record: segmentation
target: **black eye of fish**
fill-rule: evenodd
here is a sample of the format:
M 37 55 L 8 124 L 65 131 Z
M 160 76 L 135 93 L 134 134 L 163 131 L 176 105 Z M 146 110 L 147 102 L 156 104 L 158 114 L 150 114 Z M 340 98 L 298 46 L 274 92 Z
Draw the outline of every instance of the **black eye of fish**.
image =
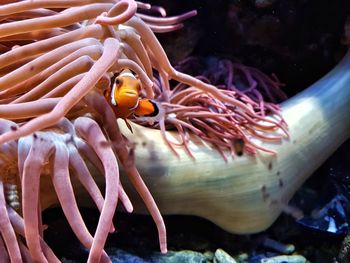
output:
M 118 78 L 115 79 L 115 83 L 117 86 L 121 86 L 122 84 L 122 79 Z

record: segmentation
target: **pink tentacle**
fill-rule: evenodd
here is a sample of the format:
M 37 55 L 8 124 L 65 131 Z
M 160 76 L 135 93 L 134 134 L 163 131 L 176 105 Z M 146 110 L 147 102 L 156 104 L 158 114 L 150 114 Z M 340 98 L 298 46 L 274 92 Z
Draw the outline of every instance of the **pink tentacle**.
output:
M 29 153 L 31 147 L 32 141 L 32 139 L 28 137 L 23 137 L 19 139 L 18 144 L 18 167 L 20 179 L 20 181 L 22 181 L 23 175 L 24 164 L 27 157 Z
M 52 111 L 46 114 L 44 114 L 26 123 L 15 131 L 8 132 L 0 135 L 0 144 L 28 135 L 34 132 L 54 125 L 60 121 L 74 106 L 76 102 L 81 100 L 96 84 L 117 59 L 120 44 L 118 40 L 111 38 L 107 38 L 104 43 L 104 50 L 102 56 L 98 60 L 78 83 L 60 100 Z
M 6 248 L 5 241 L 4 241 L 2 236 L 0 234 L 0 250 L 1 260 L 2 260 L 1 262 L 5 263 L 9 263 L 11 262 L 10 259 L 8 252 Z
M 102 164 L 100 160 L 96 154 L 91 147 L 91 146 L 81 139 L 77 137 L 75 137 L 74 140 L 74 142 L 80 154 L 81 154 L 91 162 L 101 173 L 101 170 L 103 175 L 103 168 Z
M 52 153 L 53 145 L 50 141 L 45 141 L 45 147 L 42 147 L 44 140 L 43 138 L 39 138 L 37 134 L 33 134 L 33 144 L 25 161 L 23 169 L 22 192 L 23 215 L 25 228 L 25 234 L 27 245 L 34 261 L 44 262 L 48 262 L 42 251 L 40 244 L 40 238 L 38 216 L 38 211 L 40 176 L 43 166 Z
M 180 23 L 179 24 L 171 25 L 162 25 L 148 24 L 149 27 L 153 32 L 158 33 L 166 33 L 179 30 L 183 28 L 184 26 L 184 24 Z
M 132 213 L 133 211 L 133 206 L 130 200 L 123 187 L 120 182 L 119 187 L 119 198 L 123 205 L 125 209 L 128 213 Z
M 146 8 L 144 8 L 140 6 L 140 8 L 146 9 L 147 13 L 158 13 L 161 17 L 165 17 L 167 16 L 167 12 L 166 11 L 162 6 L 150 5 L 148 6 L 143 6 Z
M 90 248 L 93 242 L 93 238 L 90 234 L 79 211 L 75 198 L 72 185 L 69 176 L 69 155 L 66 146 L 60 143 L 55 143 L 55 156 L 53 166 L 53 172 L 52 179 L 54 187 L 60 202 L 61 206 L 66 217 L 73 231 L 77 237 L 86 248 Z M 108 261 L 108 256 L 104 253 L 103 257 L 104 261 Z
M 180 143 L 176 143 L 171 141 L 168 138 L 166 131 L 165 124 L 165 120 L 163 117 L 159 122 L 160 129 L 160 133 L 162 137 L 162 138 L 166 144 L 167 144 L 169 148 L 177 158 L 180 158 L 180 154 L 178 153 L 174 147 L 174 145 L 178 145 L 178 146 L 182 145 Z
M 109 11 L 106 15 L 98 16 L 96 20 L 97 25 L 98 24 L 111 25 L 116 25 L 121 24 L 127 21 L 131 18 L 136 14 L 137 7 L 137 3 L 135 1 L 131 0 L 121 0 L 115 4 Z
M 23 262 L 30 263 L 34 263 L 30 255 L 30 253 L 28 249 L 23 243 L 23 241 L 19 240 L 18 243 L 19 241 L 19 246 L 23 260 Z M 52 262 L 54 262 L 53 260 Z
M 147 3 L 144 3 L 139 1 L 135 1 L 137 5 L 137 8 L 142 9 L 148 10 L 151 9 L 151 5 Z
M 122 162 L 130 180 L 133 185 L 141 197 L 154 220 L 158 230 L 159 236 L 160 249 L 162 253 L 167 253 L 167 249 L 166 230 L 164 222 L 156 204 L 152 196 L 139 173 L 134 165 L 130 166 L 125 165 L 126 160 L 122 160 Z M 122 156 L 117 156 L 122 159 Z
M 70 137 L 66 142 L 68 142 L 69 158 L 69 162 L 70 166 L 73 170 L 78 179 L 90 195 L 94 201 L 100 212 L 102 209 L 104 199 L 102 195 L 87 166 L 78 149 L 82 150 L 83 154 L 103 175 L 103 168 L 100 160 L 96 154 L 91 147 L 87 143 L 77 136 L 74 126 L 68 119 L 64 118 L 56 125 L 60 128 Z M 112 223 L 110 232 L 115 232 L 113 224 Z
M 91 197 L 94 201 L 99 210 L 101 211 L 103 205 L 104 199 L 96 183 L 93 179 L 91 174 L 84 161 L 75 147 L 69 146 L 69 163 L 71 167 L 75 173 L 76 176 L 88 192 Z
M 177 16 L 167 17 L 158 17 L 141 14 L 138 13 L 137 16 L 141 18 L 144 22 L 153 24 L 161 26 L 178 24 L 179 23 L 192 17 L 197 15 L 197 11 L 196 10 L 192 10 L 192 11 L 187 12 Z
M 17 233 L 23 237 L 25 237 L 25 227 L 23 219 L 14 211 L 11 207 L 7 206 L 7 212 L 9 216 L 12 225 L 16 233 Z M 41 237 L 39 236 L 40 245 L 49 263 L 59 263 L 61 262 L 55 255 L 51 249 Z M 25 262 L 31 263 L 32 262 L 32 258 L 30 255 L 30 253 L 26 247 L 20 241 L 20 247 L 22 254 L 23 258 L 27 258 L 29 253 L 30 260 L 27 259 Z
M 103 165 L 105 173 L 106 181 L 105 200 L 95 234 L 93 243 L 89 255 L 88 262 L 99 262 L 102 250 L 108 234 L 116 208 L 118 199 L 118 191 L 114 190 L 119 188 L 119 170 L 117 160 L 112 149 L 110 147 L 106 147 L 107 141 L 97 123 L 91 119 L 85 117 L 81 117 L 75 120 L 74 124 L 78 133 L 90 144 L 100 159 Z
M 5 195 L 4 190 L 4 186 L 2 180 L 0 180 L 0 230 L 2 238 L 6 246 L 9 257 L 13 263 L 21 263 L 22 261 L 20 251 L 17 240 L 16 235 L 11 224 L 7 213 Z
M 98 209 L 101 212 L 103 206 L 104 200 L 100 190 L 97 185 L 92 176 L 84 161 L 80 155 L 76 148 L 70 145 L 69 148 L 69 163 L 75 174 L 78 179 L 89 194 L 91 198 L 92 198 Z M 115 230 L 114 226 L 112 224 L 110 231 L 110 232 L 114 232 Z
M 136 168 L 134 163 L 128 160 L 129 154 L 125 141 L 123 137 L 115 120 L 115 116 L 112 110 L 105 99 L 98 93 L 94 92 L 87 95 L 85 99 L 87 103 L 95 108 L 97 112 L 101 115 L 104 121 L 105 126 L 104 126 L 116 150 L 117 155 L 119 159 L 123 165 L 127 174 L 135 188 L 143 200 L 153 219 L 157 227 L 161 252 L 166 254 L 167 250 L 166 230 L 164 222 L 159 210 L 152 196 L 147 187 L 144 183 Z
M 105 174 L 103 172 L 103 167 L 100 160 L 96 155 L 96 154 L 87 143 L 82 140 L 76 136 L 74 136 L 74 141 L 79 153 L 83 154 L 95 167 L 99 170 L 101 174 Z M 121 184 L 119 186 L 119 198 L 127 212 L 131 213 L 133 211 L 133 207 L 129 198 L 125 192 Z

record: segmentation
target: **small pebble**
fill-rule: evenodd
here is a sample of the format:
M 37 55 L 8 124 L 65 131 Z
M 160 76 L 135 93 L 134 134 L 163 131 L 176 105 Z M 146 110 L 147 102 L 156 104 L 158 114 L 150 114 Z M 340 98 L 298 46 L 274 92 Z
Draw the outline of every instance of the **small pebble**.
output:
M 275 250 L 278 252 L 285 254 L 290 254 L 294 252 L 295 250 L 295 246 L 292 244 L 284 244 L 276 240 L 271 239 L 269 238 L 265 238 L 264 242 L 263 240 L 263 245 L 268 248 L 270 248 Z
M 213 261 L 214 257 L 214 253 L 211 251 L 207 251 L 202 254 L 211 262 Z
M 238 262 L 248 261 L 247 260 L 249 259 L 249 255 L 246 253 L 242 253 L 238 255 L 237 258 Z
M 215 252 L 214 257 L 214 263 L 237 263 L 237 261 L 228 254 L 228 253 L 221 249 L 217 249 Z
M 259 262 L 264 263 L 305 263 L 307 262 L 306 258 L 300 255 L 280 255 L 282 256 L 277 256 L 263 259 Z

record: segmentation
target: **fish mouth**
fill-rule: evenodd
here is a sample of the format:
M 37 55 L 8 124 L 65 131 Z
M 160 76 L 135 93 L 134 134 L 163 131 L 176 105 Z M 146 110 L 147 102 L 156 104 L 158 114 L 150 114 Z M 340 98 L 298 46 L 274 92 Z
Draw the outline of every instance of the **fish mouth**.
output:
M 125 96 L 130 97 L 136 97 L 134 96 L 138 97 L 139 93 L 138 95 L 138 92 L 131 90 L 127 90 L 129 91 L 123 91 L 125 92 L 121 93 L 121 97 Z

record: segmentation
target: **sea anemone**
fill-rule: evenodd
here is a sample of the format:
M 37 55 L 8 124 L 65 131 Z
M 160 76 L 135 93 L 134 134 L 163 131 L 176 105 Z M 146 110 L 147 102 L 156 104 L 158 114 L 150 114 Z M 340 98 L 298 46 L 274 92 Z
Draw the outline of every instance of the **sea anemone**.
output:
M 88 262 L 110 261 L 103 249 L 108 233 L 114 230 L 112 220 L 119 198 L 127 211 L 134 209 L 119 179 L 118 159 L 134 188 L 142 198 L 158 228 L 161 252 L 167 252 L 165 225 L 155 202 L 138 171 L 142 171 L 164 212 L 176 212 L 197 214 L 208 218 L 229 230 L 239 232 L 254 232 L 262 229 L 272 222 L 295 190 L 325 157 L 325 153 L 296 177 L 292 170 L 304 168 L 307 163 L 304 154 L 313 159 L 315 150 L 319 149 L 312 139 L 315 134 L 318 139 L 328 131 L 322 114 L 311 117 L 307 114 L 316 109 L 309 94 L 319 93 L 313 89 L 286 103 L 281 116 L 279 107 L 272 103 L 264 103 L 256 81 L 250 78 L 252 70 L 246 69 L 249 91 L 244 92 L 232 86 L 232 76 L 228 75 L 227 89 L 220 89 L 201 76 L 197 78 L 181 72 L 171 65 L 153 32 L 166 32 L 180 29 L 184 20 L 196 14 L 194 10 L 176 17 L 165 17 L 164 9 L 131 0 L 109 0 L 91 1 L 87 0 L 57 1 L 27 0 L 10 2 L 0 6 L 0 75 L 0 126 L 0 159 L 3 172 L 1 178 L 0 196 L 2 248 L 13 263 L 28 259 L 41 262 L 54 262 L 58 260 L 42 239 L 44 228 L 41 221 L 41 210 L 59 202 L 76 236 L 90 252 Z M 140 98 L 154 100 L 161 109 L 157 119 L 135 117 L 134 121 L 152 127 L 144 128 L 129 120 L 117 123 L 113 110 L 103 94 L 112 88 L 114 76 L 126 69 L 130 70 L 141 82 Z M 323 83 L 321 101 L 326 110 L 334 110 L 335 106 L 325 101 L 325 94 L 337 96 L 341 93 L 337 107 L 343 107 L 350 94 L 340 90 L 347 80 L 339 72 L 344 72 L 344 63 Z M 94 237 L 89 233 L 79 212 L 76 197 L 88 193 L 101 213 Z M 332 152 L 345 137 L 342 126 L 326 153 Z M 348 118 L 337 108 L 330 119 L 341 122 L 348 127 Z M 297 128 L 298 121 L 307 123 L 309 119 L 313 123 L 310 129 Z M 228 215 L 213 219 L 210 214 L 221 212 Z M 259 222 L 248 217 L 260 212 Z M 85 191 L 73 188 L 77 184 L 83 184 Z M 296 106 L 304 108 L 302 114 L 296 114 Z M 96 185 L 96 180 L 104 189 L 104 196 Z M 324 86 L 331 82 L 335 86 L 325 90 Z M 243 150 L 236 150 L 236 143 L 241 143 Z M 174 205 L 165 207 L 171 197 Z M 247 92 L 252 92 L 254 96 L 248 97 Z M 293 166 L 288 161 L 294 157 Z M 268 172 L 258 174 L 261 169 Z M 92 177 L 90 171 L 97 175 Z M 227 158 L 231 154 L 234 158 Z
M 74 232 L 84 246 L 90 250 L 88 262 L 109 261 L 108 257 L 102 249 L 109 231 L 113 231 L 112 220 L 119 198 L 128 212 L 132 210 L 132 206 L 119 181 L 118 158 L 130 180 L 146 204 L 158 227 L 161 251 L 166 252 L 166 236 L 164 222 L 150 193 L 142 180 L 134 162 L 135 148 L 121 134 L 110 106 L 102 94 L 112 86 L 111 80 L 114 75 L 125 69 L 131 70 L 141 82 L 140 97 L 157 100 L 162 110 L 159 123 L 163 137 L 165 133 L 165 123 L 171 123 L 180 131 L 183 146 L 187 149 L 189 130 L 221 152 L 227 148 L 236 140 L 242 140 L 253 153 L 255 148 L 270 151 L 255 145 L 249 135 L 257 128 L 262 131 L 261 140 L 270 132 L 282 129 L 286 132 L 285 123 L 277 116 L 276 120 L 267 118 L 264 113 L 266 107 L 253 100 L 246 101 L 248 97 L 233 90 L 223 91 L 210 84 L 176 70 L 170 64 L 165 53 L 153 32 L 165 32 L 182 28 L 181 21 L 195 15 L 195 10 L 176 17 L 157 17 L 139 13 L 145 10 L 165 16 L 163 9 L 131 0 L 79 1 L 13 1 L 0 7 L 0 42 L 1 46 L 0 65 L 1 76 L 0 83 L 0 114 L 3 127 L 0 138 L 3 171 L 2 181 L 15 191 L 4 190 L 3 199 L 13 200 L 2 203 L 4 221 L 1 231 L 11 261 L 20 260 L 21 256 L 28 255 L 35 261 L 58 261 L 46 247 L 41 239 L 43 231 L 40 212 L 46 202 L 59 202 Z M 218 129 L 223 129 L 222 120 L 227 124 L 231 119 L 234 124 L 228 127 L 230 144 L 224 144 L 210 136 L 206 127 L 196 134 L 197 126 L 181 118 L 172 118 L 176 105 L 190 107 L 196 103 L 180 102 L 173 97 L 182 92 L 197 93 L 192 97 L 199 101 L 209 101 L 202 104 L 197 114 L 215 122 Z M 94 237 L 87 230 L 77 207 L 70 177 L 70 169 L 90 195 L 101 213 Z M 53 185 L 57 198 L 39 196 L 40 181 L 44 174 L 51 174 L 49 185 Z M 103 197 L 86 166 L 89 162 L 104 175 L 105 188 Z M 12 216 L 17 207 L 23 216 L 22 228 L 15 230 L 23 239 L 17 239 L 10 222 L 18 221 L 18 215 Z M 177 89 L 170 90 L 170 79 L 180 82 Z M 173 144 L 164 137 L 171 149 Z M 18 185 L 18 197 L 15 190 Z

